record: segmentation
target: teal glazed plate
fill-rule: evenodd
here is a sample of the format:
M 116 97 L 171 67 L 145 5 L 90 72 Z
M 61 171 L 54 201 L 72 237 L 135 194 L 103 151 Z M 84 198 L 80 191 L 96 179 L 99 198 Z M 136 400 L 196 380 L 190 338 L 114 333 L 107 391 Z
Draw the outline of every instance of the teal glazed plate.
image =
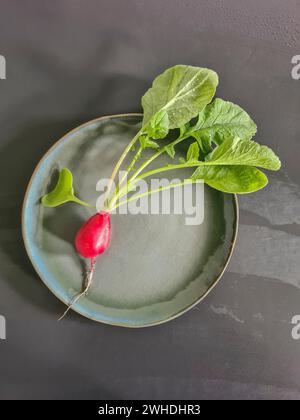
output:
M 93 282 L 89 294 L 74 304 L 73 310 L 88 318 L 104 323 L 126 327 L 143 327 L 157 325 L 179 316 L 198 303 L 211 291 L 222 275 L 228 263 L 236 240 L 238 221 L 238 209 L 236 195 L 225 194 L 204 185 L 204 220 L 202 224 L 192 226 L 185 223 L 185 215 L 112 215 L 112 239 L 110 248 L 98 258 Z M 67 134 L 50 149 L 39 163 L 30 180 L 24 201 L 22 216 L 22 227 L 25 246 L 32 263 L 43 282 L 63 303 L 68 304 L 73 296 L 81 290 L 87 262 L 78 256 L 73 245 L 76 232 L 85 220 L 95 212 L 71 202 L 56 208 L 43 208 L 39 199 L 53 187 L 60 169 L 67 167 L 73 172 L 75 192 L 82 200 L 95 204 L 98 197 L 96 186 L 98 180 L 109 177 L 116 161 L 129 141 L 139 129 L 141 122 L 141 114 L 128 114 L 98 118 L 79 127 Z M 183 178 L 188 174 L 182 171 L 172 174 L 172 178 Z

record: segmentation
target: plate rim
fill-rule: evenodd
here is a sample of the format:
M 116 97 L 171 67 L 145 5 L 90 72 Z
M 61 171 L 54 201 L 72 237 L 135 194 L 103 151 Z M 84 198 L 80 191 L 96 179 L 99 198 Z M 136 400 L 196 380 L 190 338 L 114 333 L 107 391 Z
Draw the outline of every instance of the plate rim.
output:
M 99 121 L 113 118 L 142 117 L 143 113 L 123 113 L 119 114 L 115 114 L 98 117 L 83 123 L 70 130 L 57 140 L 43 155 L 39 160 L 32 174 L 29 179 L 24 196 L 22 204 L 21 217 L 21 231 L 24 244 L 27 255 L 33 267 L 45 286 L 51 291 L 56 298 L 60 300 L 63 304 L 68 305 L 68 303 L 47 283 L 34 260 L 29 248 L 29 241 L 25 232 L 25 209 L 32 183 L 35 176 L 43 162 L 52 152 L 52 151 L 68 137 L 74 133 L 90 125 Z M 233 196 L 234 210 L 234 217 L 233 234 L 228 255 L 221 271 L 210 286 L 203 295 L 191 304 L 172 315 L 164 319 L 149 323 L 134 325 L 104 320 L 97 319 L 91 315 L 82 312 L 76 306 L 71 308 L 75 312 L 86 318 L 101 324 L 134 329 L 151 327 L 163 324 L 177 318 L 186 313 L 202 301 L 214 288 L 218 284 L 226 269 L 233 254 L 236 243 L 238 233 L 239 221 L 239 208 L 237 196 L 236 194 L 229 194 Z M 222 194 L 228 194 L 223 192 L 222 192 Z

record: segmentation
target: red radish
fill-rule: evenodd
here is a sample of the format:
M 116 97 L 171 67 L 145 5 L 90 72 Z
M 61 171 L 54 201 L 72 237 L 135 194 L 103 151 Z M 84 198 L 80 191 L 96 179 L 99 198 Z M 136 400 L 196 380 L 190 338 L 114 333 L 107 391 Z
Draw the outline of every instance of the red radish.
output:
M 110 243 L 111 232 L 110 213 L 103 211 L 92 216 L 84 223 L 77 233 L 75 240 L 75 246 L 77 251 L 82 257 L 90 259 L 90 269 L 86 276 L 84 283 L 83 291 L 75 296 L 71 301 L 63 315 L 58 319 L 61 320 L 66 315 L 69 310 L 81 297 L 86 295 L 91 285 L 95 267 L 95 257 L 101 254 L 109 247 Z
M 77 233 L 75 240 L 75 244 L 77 252 L 84 258 L 94 258 L 102 253 L 109 247 L 110 243 L 111 232 L 110 215 L 108 212 L 102 212 L 94 215 L 84 223 Z

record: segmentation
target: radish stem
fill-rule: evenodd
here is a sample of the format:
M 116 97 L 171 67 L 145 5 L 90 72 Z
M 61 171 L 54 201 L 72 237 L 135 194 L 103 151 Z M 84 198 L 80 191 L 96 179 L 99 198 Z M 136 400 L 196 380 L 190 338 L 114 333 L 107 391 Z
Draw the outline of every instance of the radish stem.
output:
M 180 186 L 193 183 L 199 182 L 199 180 L 187 179 L 181 182 L 177 183 L 176 183 L 163 187 L 145 192 L 141 194 L 135 195 L 126 200 L 123 201 L 118 203 L 113 207 L 110 209 L 112 210 L 116 209 L 122 205 L 138 199 L 159 192 Z
M 108 182 L 108 188 L 106 192 L 105 198 L 104 202 L 108 198 L 111 191 L 112 185 L 117 174 L 123 162 L 127 155 L 134 145 L 142 132 L 143 126 L 129 143 L 124 150 L 119 159 L 115 167 L 114 168 L 110 178 Z
M 188 135 L 181 135 L 175 140 L 169 143 L 165 146 L 160 149 L 155 153 L 140 166 L 133 174 L 124 186 L 121 188 L 116 189 L 115 194 L 111 199 L 109 203 L 109 208 L 110 210 L 116 208 L 114 206 L 118 199 L 126 194 L 128 190 L 128 186 L 133 184 L 132 183 L 144 169 L 158 157 L 164 153 L 165 152 L 166 152 L 167 147 L 173 147 L 182 141 L 188 138 L 190 136 Z M 132 165 L 130 164 L 131 168 L 131 170 L 133 166 L 135 162 L 135 160 Z M 142 180 L 142 177 L 138 178 Z M 177 167 L 181 167 L 183 166 L 179 166 Z M 170 169 L 166 169 L 164 170 L 168 170 Z M 159 172 L 161 171 L 157 171 L 157 173 Z M 119 184 L 120 188 L 121 184 Z M 135 158 L 134 156 L 133 161 Z M 146 175 L 149 176 L 150 174 Z
M 76 197 L 75 197 L 71 200 L 74 202 L 90 208 L 94 208 L 94 209 L 97 207 L 81 200 Z
M 134 166 L 134 165 L 139 158 L 140 158 L 143 148 L 140 146 L 138 150 L 134 156 L 130 164 L 129 165 L 120 181 L 118 182 L 115 191 L 115 193 L 110 202 L 110 205 L 112 202 L 115 203 L 115 198 L 117 197 L 120 190 L 120 188 L 127 176 L 130 172 Z
M 182 141 L 189 137 L 189 135 L 185 136 L 180 136 L 175 140 L 169 143 L 165 146 L 160 149 L 147 160 L 144 162 L 132 176 L 129 180 L 128 182 L 130 182 L 136 178 L 143 170 L 144 169 L 158 157 L 165 152 L 168 147 L 173 147 Z

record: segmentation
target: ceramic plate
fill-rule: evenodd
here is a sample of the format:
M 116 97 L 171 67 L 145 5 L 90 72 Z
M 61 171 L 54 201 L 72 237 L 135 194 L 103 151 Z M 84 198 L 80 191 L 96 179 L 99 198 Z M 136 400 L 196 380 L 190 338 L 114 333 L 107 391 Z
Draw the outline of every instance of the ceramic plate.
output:
M 204 221 L 201 225 L 189 226 L 185 224 L 185 215 L 112 215 L 112 240 L 110 248 L 98 259 L 94 279 L 89 294 L 74 305 L 73 309 L 84 316 L 100 322 L 127 327 L 141 327 L 155 325 L 175 318 L 195 305 L 210 291 L 220 278 L 230 258 L 236 237 L 238 213 L 236 196 L 229 194 L 224 194 L 205 186 L 204 197 Z M 32 176 L 25 196 L 22 219 L 23 235 L 27 252 L 37 272 L 47 287 L 65 304 L 81 289 L 85 261 L 80 259 L 74 250 L 73 241 L 78 228 L 94 212 L 86 208 L 70 203 L 57 208 L 43 208 L 40 204 L 40 197 L 50 190 L 57 177 L 58 170 L 67 166 L 73 173 L 76 193 L 82 199 L 94 204 L 97 198 L 96 185 L 97 181 L 110 175 L 114 164 L 127 143 L 137 131 L 141 122 L 140 114 L 130 114 L 99 118 L 81 126 L 66 135 L 52 147 L 39 163 Z M 171 176 L 183 178 L 185 174 L 181 171 Z

